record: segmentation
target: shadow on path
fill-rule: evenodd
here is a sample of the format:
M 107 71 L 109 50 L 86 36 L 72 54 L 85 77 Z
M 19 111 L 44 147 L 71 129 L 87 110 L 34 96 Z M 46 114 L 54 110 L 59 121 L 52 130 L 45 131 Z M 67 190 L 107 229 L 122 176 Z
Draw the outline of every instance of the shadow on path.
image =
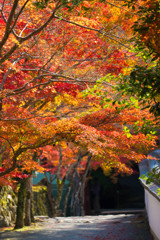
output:
M 11 240 L 51 240 L 49 239 L 56 240 L 152 240 L 152 238 L 147 225 L 143 222 L 143 217 L 135 214 L 120 214 L 118 215 L 92 216 L 78 217 L 69 217 L 65 218 L 59 217 L 52 219 L 47 219 L 41 223 L 41 226 L 39 226 L 39 229 L 33 229 L 21 232 L 13 231 L 0 233 L 0 239 Z

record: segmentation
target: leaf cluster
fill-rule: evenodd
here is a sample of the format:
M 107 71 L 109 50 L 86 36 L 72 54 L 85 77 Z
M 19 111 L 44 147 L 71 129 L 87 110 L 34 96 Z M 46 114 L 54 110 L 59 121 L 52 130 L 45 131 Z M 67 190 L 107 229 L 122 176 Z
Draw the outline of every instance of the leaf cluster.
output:
M 133 30 L 135 34 L 135 41 L 141 50 L 146 48 L 147 46 L 148 54 L 150 57 L 152 54 L 153 59 L 155 59 L 159 58 L 160 53 L 158 48 L 159 44 L 159 37 L 160 37 L 159 33 L 160 21 L 159 22 L 160 16 L 160 2 L 156 0 L 151 0 L 153 1 L 148 1 L 145 3 L 147 4 L 140 7 L 137 13 L 139 16 L 137 22 L 136 20 L 133 26 Z
M 38 9 L 43 9 L 47 7 L 49 0 L 41 0 L 40 1 L 36 1 L 32 4 Z
M 159 62 L 157 65 L 152 67 L 144 66 L 140 66 L 136 65 L 134 69 L 131 72 L 129 76 L 123 76 L 120 81 L 120 83 L 117 88 L 117 90 L 125 94 L 129 94 L 130 96 L 134 96 L 138 97 L 138 98 L 142 104 L 148 104 L 144 107 L 150 109 L 150 112 L 153 112 L 156 117 L 160 115 L 160 100 L 159 96 L 160 92 L 160 69 Z
M 148 175 L 143 175 L 139 178 L 145 180 L 147 185 L 148 184 L 154 183 L 160 185 L 160 167 L 158 166 L 155 167 L 150 171 L 146 174 Z M 158 162 L 160 162 L 159 160 Z

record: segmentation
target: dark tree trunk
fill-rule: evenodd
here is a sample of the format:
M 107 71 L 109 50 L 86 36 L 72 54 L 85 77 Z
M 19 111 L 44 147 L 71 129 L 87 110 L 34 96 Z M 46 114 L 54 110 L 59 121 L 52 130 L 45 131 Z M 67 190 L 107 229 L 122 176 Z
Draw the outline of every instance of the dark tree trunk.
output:
M 32 191 L 31 198 L 31 222 L 34 223 L 35 223 L 34 213 L 33 209 L 34 209 L 33 194 L 33 193 Z
M 48 216 L 51 217 L 53 217 L 54 212 L 54 208 L 55 202 L 52 192 L 52 186 L 51 182 L 47 181 L 47 196 L 49 208 Z
M 84 206 L 84 197 L 85 197 L 84 195 L 85 191 L 85 187 L 86 179 L 89 169 L 91 159 L 91 155 L 89 155 L 87 161 L 85 171 L 82 177 L 81 184 L 80 192 L 79 197 L 80 208 L 81 216 L 84 216 L 85 215 Z
M 64 199 L 62 213 L 64 215 L 66 215 L 66 211 L 67 207 L 68 197 L 71 190 L 71 188 L 73 185 L 73 181 L 76 171 L 77 168 L 81 161 L 82 157 L 86 155 L 86 152 L 82 154 L 83 153 L 79 153 L 77 157 L 77 161 L 75 163 L 71 164 L 66 173 L 66 174 L 61 183 L 60 182 L 60 169 L 62 161 L 62 152 L 60 148 L 60 154 L 59 167 L 59 171 L 57 173 L 57 197 L 55 203 L 55 211 L 54 215 L 55 217 L 58 213 L 58 211 L 60 204 L 60 203 L 62 199 L 62 195 L 66 179 L 68 179 L 69 176 L 71 176 L 71 172 L 72 173 L 72 177 L 70 177 L 70 180 Z
M 57 196 L 55 200 L 54 208 L 53 213 L 53 217 L 56 217 L 57 215 L 60 203 L 63 189 L 64 183 L 65 182 L 61 182 L 60 178 L 62 163 L 63 156 L 62 152 L 62 148 L 60 145 L 59 152 L 59 163 L 57 172 L 56 176 L 57 190 Z
M 22 228 L 24 225 L 24 214 L 25 200 L 26 184 L 26 179 L 21 179 L 20 182 L 20 187 L 18 193 L 18 197 L 17 210 L 16 221 L 15 225 L 15 229 Z
M 71 216 L 75 216 L 79 215 L 78 216 L 80 215 L 79 202 L 79 195 L 81 184 L 79 181 L 78 185 L 73 188 L 73 193 L 71 205 Z
M 0 99 L 0 111 L 2 111 L 2 99 Z
M 68 183 L 67 189 L 65 193 L 63 204 L 62 214 L 65 218 L 67 214 L 67 210 L 68 200 L 72 187 L 73 183 L 73 177 L 71 181 L 70 179 L 69 185 Z
M 57 179 L 57 197 L 56 197 L 54 206 L 53 217 L 59 216 L 58 215 L 59 213 L 58 212 L 60 204 L 62 198 L 62 194 L 64 185 L 64 181 L 61 183 L 59 183 L 60 179 Z
M 81 152 L 83 153 L 79 153 L 77 159 L 77 166 L 76 164 L 75 169 L 73 177 L 73 189 L 71 205 L 71 211 L 70 209 L 71 216 L 79 215 L 77 216 L 81 215 L 80 202 L 80 192 L 82 192 L 81 187 L 82 183 L 82 179 L 81 181 L 79 175 L 77 171 L 77 167 L 78 167 L 80 163 L 82 158 L 87 155 L 89 154 L 86 152 Z M 88 161 L 86 162 L 90 162 L 90 158 L 92 157 L 88 157 Z M 88 169 L 86 174 L 86 169 L 84 175 L 86 176 L 88 172 Z M 89 167 L 87 164 L 86 166 L 89 168 Z
M 31 207 L 32 190 L 32 177 L 30 177 L 26 179 L 26 192 L 25 207 L 25 221 L 24 219 L 25 226 L 30 226 L 31 224 L 31 209 L 32 205 Z

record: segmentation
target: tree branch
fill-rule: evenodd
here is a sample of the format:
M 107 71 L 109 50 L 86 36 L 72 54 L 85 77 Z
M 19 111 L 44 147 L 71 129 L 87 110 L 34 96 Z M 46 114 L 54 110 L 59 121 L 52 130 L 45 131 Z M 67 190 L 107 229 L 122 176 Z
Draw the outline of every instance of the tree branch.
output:
M 6 25 L 6 27 L 4 35 L 0 43 L 0 54 L 2 49 L 2 48 L 5 43 L 7 40 L 9 36 L 10 32 L 10 28 L 13 18 L 13 17 L 15 13 L 15 11 L 18 5 L 19 0 L 14 0 L 13 5 L 8 18 Z
M 25 37 L 18 37 L 18 43 L 15 43 L 13 47 L 1 58 L 0 63 L 1 64 L 6 61 L 9 57 L 19 46 L 21 44 L 26 41 L 40 32 L 45 28 L 47 27 L 47 26 L 51 21 L 54 17 L 55 13 L 57 10 L 57 9 L 61 7 L 61 1 L 59 0 L 51 15 L 45 23 L 37 29 L 35 30 L 31 33 Z M 10 16 L 7 26 L 6 25 L 6 30 L 7 28 L 6 32 L 0 44 L 0 50 L 1 50 L 4 44 L 8 38 L 9 34 L 9 28 L 8 30 L 7 27 L 12 19 L 11 18 Z M 14 5 L 14 9 L 12 6 L 12 10 L 13 8 L 14 10 L 13 14 L 10 13 L 11 16 L 14 17 L 11 15 L 13 15 L 17 6 L 15 3 Z M 18 1 L 20 0 L 16 0 L 14 1 L 18 4 Z
M 1 138 L 8 142 L 14 154 L 15 154 L 14 148 L 13 147 L 10 141 L 7 139 L 1 136 L 0 137 Z
M 102 29 L 97 29 L 89 27 L 76 23 L 69 20 L 64 19 L 57 16 L 54 16 L 55 18 L 70 24 L 76 25 L 77 26 L 88 30 L 97 32 L 102 35 L 103 35 L 112 40 L 118 43 L 126 48 L 130 49 L 131 48 L 121 42 L 115 39 L 116 38 L 119 38 L 115 36 L 114 36 L 115 38 L 114 38 L 110 36 L 104 32 L 103 33 Z

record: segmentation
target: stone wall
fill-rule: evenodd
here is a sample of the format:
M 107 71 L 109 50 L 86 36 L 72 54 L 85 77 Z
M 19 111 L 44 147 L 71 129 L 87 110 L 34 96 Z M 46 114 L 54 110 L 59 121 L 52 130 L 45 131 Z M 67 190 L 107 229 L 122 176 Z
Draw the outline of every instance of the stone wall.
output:
M 46 191 L 47 191 L 45 186 L 33 186 L 33 198 L 34 202 L 33 207 L 33 212 L 35 216 L 48 216 L 48 206 L 47 202 L 48 204 L 46 197 Z
M 16 194 L 15 194 L 10 186 L 6 186 L 4 187 L 0 187 L 0 227 L 7 227 L 12 224 L 11 223 L 15 221 L 16 212 L 16 208 L 17 198 Z
M 12 189 L 10 186 L 6 186 L 4 187 L 0 187 L 0 228 L 3 227 L 7 227 L 11 225 L 15 222 L 16 217 L 17 199 L 17 195 Z M 34 199 L 33 206 L 33 212 L 35 216 L 40 216 L 40 215 L 44 216 L 48 216 L 48 210 L 46 196 L 46 187 L 42 186 L 36 186 L 34 187 L 33 188 L 33 201 Z

